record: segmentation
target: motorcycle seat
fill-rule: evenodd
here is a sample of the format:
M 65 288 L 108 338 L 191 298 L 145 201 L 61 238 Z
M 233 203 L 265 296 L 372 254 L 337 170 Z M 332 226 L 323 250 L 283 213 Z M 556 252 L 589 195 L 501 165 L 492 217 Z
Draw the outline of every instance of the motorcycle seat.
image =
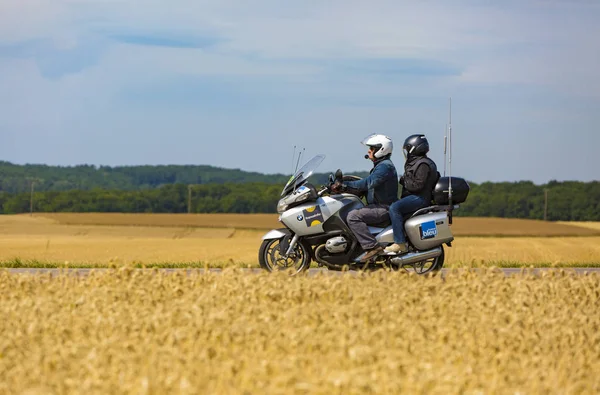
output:
M 424 214 L 429 211 L 424 209 L 429 209 L 434 210 L 435 208 L 435 206 L 427 206 L 429 207 L 422 208 L 412 211 L 409 212 L 403 215 L 403 217 L 404 221 L 405 221 L 411 218 L 416 212 L 421 210 L 425 210 L 426 211 L 421 214 Z
M 385 228 L 391 225 L 391 219 L 388 218 L 388 219 L 379 223 L 373 224 L 369 224 L 369 226 L 370 226 L 378 228 Z

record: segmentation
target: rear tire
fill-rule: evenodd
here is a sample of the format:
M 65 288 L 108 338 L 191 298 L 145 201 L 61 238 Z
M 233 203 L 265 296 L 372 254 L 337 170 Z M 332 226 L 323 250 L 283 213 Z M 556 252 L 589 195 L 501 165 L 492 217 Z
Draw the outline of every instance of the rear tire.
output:
M 443 266 L 445 259 L 445 253 L 443 245 L 440 246 L 441 250 L 441 254 L 437 257 L 427 261 L 421 262 L 415 264 L 415 272 L 421 275 L 431 273 L 435 273 L 441 270 Z M 427 266 L 427 262 L 432 261 L 430 266 Z M 418 265 L 422 263 L 426 264 L 422 266 Z M 423 270 L 419 270 L 420 267 Z
M 431 273 L 435 273 L 442 269 L 444 262 L 445 258 L 445 254 L 443 246 L 440 246 L 441 250 L 440 256 L 430 259 L 412 264 L 402 265 L 403 266 L 396 265 L 392 265 L 391 268 L 393 270 L 405 270 L 408 272 L 415 272 L 416 274 L 423 275 Z
M 284 252 L 280 252 L 280 244 L 283 239 L 278 239 L 264 240 L 261 245 L 258 256 L 260 267 L 270 272 L 277 271 L 289 271 L 290 275 L 294 275 L 306 271 L 310 267 L 311 261 L 310 251 L 302 241 L 298 241 L 291 254 L 287 259 L 283 257 Z

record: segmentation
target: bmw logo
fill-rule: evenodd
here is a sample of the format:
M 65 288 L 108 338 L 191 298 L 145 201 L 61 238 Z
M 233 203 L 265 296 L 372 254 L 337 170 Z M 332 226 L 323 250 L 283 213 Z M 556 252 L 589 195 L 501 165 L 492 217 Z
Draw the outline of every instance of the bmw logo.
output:
M 298 215 L 297 218 L 298 221 L 302 221 L 304 219 L 302 215 Z

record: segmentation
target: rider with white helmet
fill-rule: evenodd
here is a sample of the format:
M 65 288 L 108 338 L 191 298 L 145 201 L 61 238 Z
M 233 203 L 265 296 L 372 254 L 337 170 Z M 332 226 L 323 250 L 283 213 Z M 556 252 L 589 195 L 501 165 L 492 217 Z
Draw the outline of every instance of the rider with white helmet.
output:
M 373 156 L 378 159 L 380 159 L 386 156 L 391 156 L 393 149 L 393 143 L 390 137 L 384 135 L 378 134 L 372 134 L 365 138 L 362 142 L 362 144 L 370 148 L 375 148 Z
M 368 147 L 368 154 L 364 157 L 373 161 L 373 166 L 368 177 L 357 181 L 345 181 L 343 186 L 367 193 L 367 206 L 351 211 L 347 217 L 347 222 L 365 252 L 360 261 L 365 262 L 383 252 L 383 248 L 378 244 L 374 236 L 370 232 L 367 226 L 389 221 L 389 206 L 398 199 L 398 178 L 395 166 L 390 159 L 393 149 L 393 142 L 387 135 L 373 134 L 363 140 L 362 144 Z

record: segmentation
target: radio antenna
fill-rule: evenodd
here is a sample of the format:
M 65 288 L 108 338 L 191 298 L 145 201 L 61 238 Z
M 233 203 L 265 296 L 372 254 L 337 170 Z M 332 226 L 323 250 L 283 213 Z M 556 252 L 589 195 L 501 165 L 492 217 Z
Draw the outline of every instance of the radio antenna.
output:
M 443 150 L 444 156 L 444 164 L 443 175 L 445 178 L 446 174 L 447 156 L 447 134 L 448 124 L 445 125 L 444 136 L 444 152 Z
M 295 173 L 294 167 L 295 155 L 296 149 L 296 145 L 294 145 L 293 151 L 292 164 L 291 169 L 292 167 L 292 177 Z
M 452 112 L 451 96 L 449 99 L 449 121 L 448 130 L 449 136 L 448 140 L 449 154 L 448 166 L 449 176 L 449 204 L 451 210 L 452 208 L 452 179 L 451 175 L 452 169 L 452 120 L 451 116 Z
M 299 154 L 296 165 L 296 169 L 294 170 L 294 174 L 295 174 L 298 168 L 301 157 L 305 150 L 305 149 L 304 147 L 300 153 L 299 151 Z

